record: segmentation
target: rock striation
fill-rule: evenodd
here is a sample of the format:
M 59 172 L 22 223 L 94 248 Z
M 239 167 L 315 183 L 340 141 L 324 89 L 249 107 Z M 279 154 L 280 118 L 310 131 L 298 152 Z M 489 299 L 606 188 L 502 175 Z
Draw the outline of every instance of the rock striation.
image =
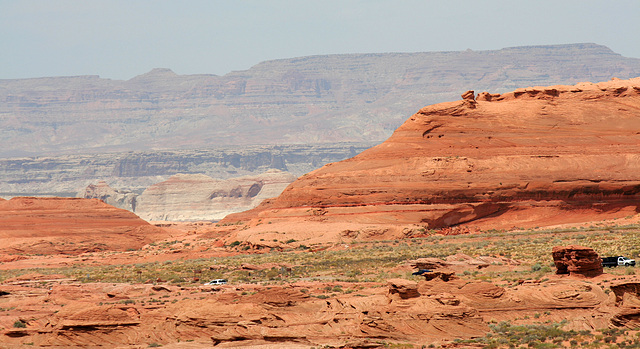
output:
M 6 159 L 0 159 L 0 196 L 53 196 L 74 197 L 80 192 L 80 197 L 84 197 L 85 188 L 89 185 L 104 181 L 120 191 L 129 191 L 139 194 L 149 186 L 168 179 L 171 175 L 182 174 L 204 174 L 211 177 L 223 179 L 258 175 L 272 169 L 289 172 L 296 176 L 302 175 L 318 168 L 327 163 L 339 161 L 354 156 L 376 144 L 370 143 L 303 144 L 268 146 L 218 147 L 210 149 L 200 149 L 165 151 L 131 152 L 96 154 L 79 154 L 44 157 L 22 157 Z
M 260 175 L 235 178 L 224 180 L 215 179 L 201 174 L 184 174 L 174 175 L 166 181 L 152 185 L 136 198 L 135 213 L 142 218 L 148 221 L 157 221 L 162 220 L 177 221 L 220 220 L 229 214 L 254 208 L 265 199 L 277 196 L 292 182 L 297 178 L 286 172 L 275 170 L 270 170 Z
M 379 348 L 381 341 L 399 346 L 414 343 L 446 347 L 460 347 L 455 341 L 480 337 L 490 333 L 489 323 L 531 318 L 530 322 L 519 322 L 523 325 L 532 324 L 542 313 L 548 321 L 563 319 L 563 330 L 600 329 L 619 327 L 638 328 L 639 280 L 626 277 L 611 284 L 611 293 L 605 292 L 602 279 L 552 278 L 522 283 L 505 288 L 483 281 L 465 279 L 420 281 L 397 279 L 388 280 L 387 287 L 363 287 L 354 294 L 342 293 L 323 298 L 312 296 L 331 286 L 324 283 L 292 283 L 284 286 L 272 285 L 238 284 L 216 288 L 186 288 L 198 293 L 198 298 L 185 297 L 183 288 L 173 285 L 155 285 L 108 283 L 82 283 L 35 279 L 31 274 L 32 284 L 3 283 L 3 288 L 9 292 L 2 299 L 9 315 L 0 319 L 2 344 L 17 348 L 24 343 L 32 343 L 37 347 L 69 348 L 74 347 L 131 347 L 150 346 L 183 347 L 186 338 L 188 348 L 302 347 Z M 26 328 L 15 328 L 11 325 L 18 318 L 27 324 Z
M 603 272 L 602 260 L 596 252 L 591 248 L 575 245 L 570 245 L 568 246 L 557 246 L 552 249 L 552 254 L 557 274 L 568 274 L 572 276 L 580 275 L 591 277 L 601 275 Z
M 411 117 L 385 142 L 347 160 L 327 165 L 298 179 L 277 198 L 266 201 L 254 210 L 227 217 L 228 221 L 259 219 L 317 221 L 319 211 L 324 222 L 355 222 L 382 224 L 420 224 L 431 229 L 463 224 L 480 227 L 530 227 L 622 217 L 640 212 L 640 181 L 637 175 L 640 171 L 640 78 L 625 80 L 613 79 L 608 82 L 521 88 L 497 96 L 482 92 L 475 100 L 468 91 L 463 100 L 427 106 Z
M 162 237 L 169 236 L 165 231 L 146 222 L 131 212 L 108 205 L 98 199 L 17 197 L 10 200 L 0 200 L 0 253 L 11 254 L 78 254 L 105 250 L 114 251 L 125 251 L 131 249 L 137 249 Z

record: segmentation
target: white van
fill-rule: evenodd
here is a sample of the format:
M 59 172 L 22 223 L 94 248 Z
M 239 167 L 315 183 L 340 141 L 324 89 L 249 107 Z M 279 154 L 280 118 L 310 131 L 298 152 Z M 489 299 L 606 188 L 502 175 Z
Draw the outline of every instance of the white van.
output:
M 227 284 L 227 280 L 225 279 L 215 279 L 203 284 L 206 285 L 220 285 Z

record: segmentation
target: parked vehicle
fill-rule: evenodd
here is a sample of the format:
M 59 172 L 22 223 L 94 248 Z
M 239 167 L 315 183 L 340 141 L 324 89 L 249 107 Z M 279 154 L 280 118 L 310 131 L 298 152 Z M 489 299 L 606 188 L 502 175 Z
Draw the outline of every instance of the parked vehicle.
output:
M 606 257 L 602 258 L 602 266 L 605 267 L 628 266 L 635 266 L 635 260 L 622 256 L 615 256 L 613 257 Z
M 225 279 L 215 279 L 203 284 L 206 285 L 220 285 L 227 284 L 227 280 Z

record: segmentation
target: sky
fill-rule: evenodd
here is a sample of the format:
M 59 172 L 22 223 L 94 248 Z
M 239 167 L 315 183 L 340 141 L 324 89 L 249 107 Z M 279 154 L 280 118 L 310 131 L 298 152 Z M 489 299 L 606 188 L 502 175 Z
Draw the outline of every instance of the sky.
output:
M 482 1 L 374 0 L 179 0 L 0 0 L 0 79 L 9 79 L 56 76 L 98 75 L 104 78 L 126 80 L 156 68 L 168 68 L 179 74 L 210 74 L 223 75 L 231 71 L 245 70 L 262 61 L 274 59 L 326 54 L 479 50 L 492 50 L 506 47 L 590 42 L 607 46 L 622 56 L 640 58 L 640 0 L 595 1 L 591 0 Z

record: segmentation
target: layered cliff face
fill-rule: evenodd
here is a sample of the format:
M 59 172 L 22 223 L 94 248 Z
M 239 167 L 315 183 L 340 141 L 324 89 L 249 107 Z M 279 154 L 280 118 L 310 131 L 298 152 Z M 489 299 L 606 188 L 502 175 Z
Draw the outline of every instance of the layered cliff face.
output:
M 247 210 L 255 207 L 265 199 L 274 197 L 281 193 L 289 184 L 295 180 L 294 176 L 288 173 L 276 170 L 272 170 L 260 175 L 243 177 L 224 180 L 218 180 L 202 174 L 182 174 L 173 176 L 166 181 L 152 185 L 136 198 L 136 206 L 134 212 L 143 219 L 150 221 L 165 220 L 174 221 L 219 220 L 231 213 Z
M 131 212 L 108 205 L 96 199 L 16 197 L 10 200 L 0 200 L 0 253 L 14 254 L 18 253 L 31 254 L 81 254 L 81 253 L 107 250 L 112 251 L 125 251 L 129 249 L 138 249 L 151 242 L 169 235 L 164 231 L 144 221 Z
M 640 78 L 596 83 L 580 83 L 574 86 L 558 86 L 522 88 L 506 94 L 466 93 L 461 101 L 437 104 L 423 108 L 398 128 L 387 141 L 350 159 L 327 165 L 297 180 L 277 198 L 265 203 L 255 210 L 227 217 L 226 221 L 247 220 L 252 218 L 317 220 L 374 223 L 419 224 L 434 228 L 468 223 L 501 226 L 533 226 L 593 220 L 603 217 L 618 217 L 636 213 L 640 206 Z
M 307 144 L 271 146 L 221 147 L 210 149 L 171 151 L 113 153 L 103 154 L 80 154 L 49 157 L 39 157 L 0 159 L 0 196 L 39 196 L 43 195 L 64 196 L 76 196 L 80 191 L 80 197 L 99 197 L 83 195 L 87 186 L 102 181 L 108 182 L 112 187 L 131 191 L 139 194 L 150 185 L 163 181 L 176 174 L 201 173 L 215 178 L 226 179 L 244 176 L 258 175 L 272 169 L 286 171 L 298 176 L 318 168 L 327 163 L 338 161 L 354 156 L 376 144 L 374 143 L 341 143 L 337 144 Z
M 463 88 L 506 92 L 519 86 L 596 81 L 614 76 L 628 78 L 640 75 L 640 59 L 622 57 L 606 47 L 593 44 L 574 44 L 507 48 L 491 51 L 478 51 L 334 55 L 303 57 L 263 62 L 245 71 L 233 72 L 223 76 L 205 75 L 178 75 L 167 69 L 156 69 L 126 81 L 103 79 L 96 76 L 56 77 L 0 81 L 0 157 L 87 152 L 110 152 L 159 149 L 188 149 L 227 145 L 316 143 L 324 142 L 383 141 L 412 113 L 423 105 L 452 100 Z

